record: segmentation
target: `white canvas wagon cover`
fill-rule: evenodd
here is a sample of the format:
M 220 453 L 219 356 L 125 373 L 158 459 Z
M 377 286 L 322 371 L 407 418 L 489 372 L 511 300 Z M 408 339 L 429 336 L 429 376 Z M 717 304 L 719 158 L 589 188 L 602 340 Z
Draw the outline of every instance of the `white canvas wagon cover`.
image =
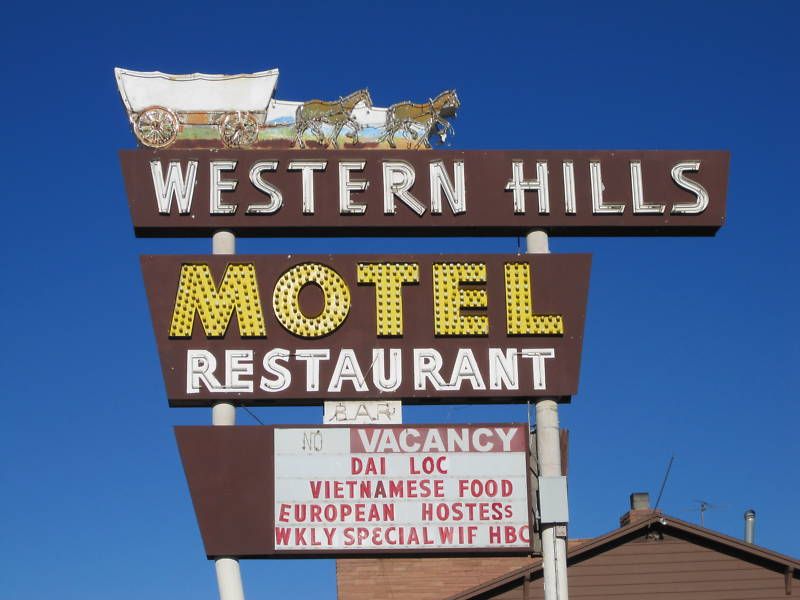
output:
M 241 111 L 264 112 L 271 98 L 278 80 L 279 70 L 275 69 L 250 74 L 222 75 L 197 73 L 182 75 L 168 74 L 156 71 L 142 72 L 116 68 L 115 73 L 120 94 L 129 113 L 137 113 L 151 106 L 159 106 L 182 112 Z

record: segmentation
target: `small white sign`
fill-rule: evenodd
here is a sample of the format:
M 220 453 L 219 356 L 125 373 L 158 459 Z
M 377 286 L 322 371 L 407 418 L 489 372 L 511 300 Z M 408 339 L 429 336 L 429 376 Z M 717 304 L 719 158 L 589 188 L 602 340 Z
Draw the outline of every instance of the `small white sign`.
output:
M 527 464 L 527 427 L 513 425 L 453 426 L 334 427 L 275 429 L 275 551 L 332 551 L 369 549 L 378 551 L 413 550 L 530 548 Z
M 323 424 L 328 425 L 350 425 L 361 424 L 384 425 L 402 424 L 402 402 L 398 400 L 348 400 L 346 401 L 324 401 L 324 407 Z

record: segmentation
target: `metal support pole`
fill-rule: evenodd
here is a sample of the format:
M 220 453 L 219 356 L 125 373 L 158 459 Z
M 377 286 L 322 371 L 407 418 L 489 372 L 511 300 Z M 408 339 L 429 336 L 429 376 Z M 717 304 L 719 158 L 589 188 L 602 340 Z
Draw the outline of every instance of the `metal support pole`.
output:
M 234 234 L 228 231 L 222 231 L 214 232 L 212 239 L 212 253 L 215 255 L 231 255 L 235 254 L 235 246 L 236 242 Z M 236 419 L 236 415 L 235 406 L 231 403 L 221 402 L 213 405 L 212 410 L 212 424 L 222 426 L 235 425 Z
M 215 566 L 220 600 L 244 600 L 244 595 L 239 564 L 238 560 L 231 558 L 220 558 L 215 561 Z
M 244 593 L 239 563 L 237 559 L 229 557 L 215 559 L 215 568 L 220 600 L 244 600 Z M 236 422 L 236 411 L 234 403 L 221 402 L 213 405 L 212 410 L 212 425 L 217 426 L 233 426 Z M 235 237 L 230 231 L 220 231 L 213 234 L 212 241 L 212 253 L 216 255 L 235 255 Z
M 535 401 L 537 450 L 539 463 L 539 475 L 544 477 L 553 476 L 561 476 L 561 455 L 558 410 L 558 404 L 554 398 L 540 398 Z M 568 600 L 566 549 L 566 538 L 558 535 L 559 525 L 554 523 L 542 523 L 541 528 L 544 593 L 545 600 Z M 526 237 L 528 254 L 549 253 L 549 242 L 547 232 L 540 230 L 533 230 Z
M 236 415 L 235 406 L 232 404 L 224 402 L 220 402 L 213 405 L 212 410 L 212 425 L 217 426 L 231 426 L 236 424 Z
M 231 255 L 235 254 L 235 250 L 236 240 L 234 234 L 229 231 L 222 230 L 214 233 L 212 239 L 212 253 L 215 255 Z

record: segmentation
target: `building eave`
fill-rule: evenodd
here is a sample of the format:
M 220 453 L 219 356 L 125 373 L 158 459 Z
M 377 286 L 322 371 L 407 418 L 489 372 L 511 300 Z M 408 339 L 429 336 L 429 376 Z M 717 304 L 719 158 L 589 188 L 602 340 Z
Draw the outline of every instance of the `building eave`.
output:
M 800 578 L 800 560 L 767 549 L 654 511 L 651 517 L 637 521 L 585 542 L 567 551 L 567 559 L 569 563 L 579 562 L 612 546 L 616 545 L 644 530 L 657 526 L 663 533 L 678 532 L 691 537 L 699 538 L 709 543 L 717 545 L 744 558 L 748 557 L 769 563 L 777 571 L 790 573 L 789 577 Z M 516 583 L 538 579 L 542 573 L 541 559 L 536 559 L 531 564 L 448 597 L 444 600 L 471 600 L 482 595 Z

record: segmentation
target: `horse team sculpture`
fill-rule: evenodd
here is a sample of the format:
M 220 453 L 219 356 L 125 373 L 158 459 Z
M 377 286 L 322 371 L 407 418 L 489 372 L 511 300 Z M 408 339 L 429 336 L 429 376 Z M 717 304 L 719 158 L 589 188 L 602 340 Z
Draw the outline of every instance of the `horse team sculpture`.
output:
M 313 100 L 303 103 L 297 110 L 295 122 L 296 135 L 293 144 L 303 148 L 307 147 L 303 139 L 304 133 L 309 130 L 315 135 L 319 144 L 323 146 L 331 145 L 338 149 L 338 138 L 345 126 L 352 128 L 353 143 L 358 143 L 358 135 L 360 126 L 353 116 L 353 112 L 356 106 L 362 103 L 368 108 L 372 108 L 372 100 L 368 90 L 362 89 L 341 98 L 337 101 L 331 101 Z M 331 136 L 325 136 L 324 129 L 326 125 L 332 128 Z
M 448 90 L 426 103 L 414 103 L 407 101 L 395 104 L 389 107 L 384 127 L 385 132 L 377 139 L 378 143 L 385 142 L 392 148 L 396 148 L 396 136 L 402 134 L 412 140 L 415 148 L 430 147 L 430 137 L 437 134 L 443 144 L 446 140 L 447 135 L 455 130 L 446 118 L 454 116 L 460 102 L 454 90 Z M 303 137 L 307 131 L 311 131 L 321 146 L 339 148 L 339 137 L 346 126 L 352 131 L 346 136 L 353 139 L 353 144 L 359 144 L 359 131 L 363 128 L 354 113 L 357 106 L 362 105 L 367 109 L 372 108 L 372 101 L 368 90 L 362 89 L 335 101 L 314 100 L 303 103 L 297 110 L 295 122 L 296 133 L 294 144 L 302 148 L 306 147 Z M 331 129 L 330 135 L 324 135 L 325 125 Z
M 386 132 L 378 141 L 386 141 L 391 148 L 396 148 L 395 137 L 399 132 L 407 133 L 412 139 L 417 140 L 416 147 L 430 147 L 429 137 L 435 133 L 439 136 L 441 143 L 445 142 L 449 131 L 454 133 L 454 127 L 447 121 L 447 117 L 455 116 L 456 111 L 461 104 L 454 89 L 440 93 L 435 99 L 423 104 L 418 104 L 408 101 L 392 105 L 389 109 L 386 124 Z M 421 128 L 423 133 L 419 134 Z
M 172 146 L 247 147 L 349 147 L 430 148 L 432 136 L 442 144 L 454 130 L 448 119 L 455 116 L 460 103 L 455 90 L 448 90 L 425 103 L 401 102 L 386 108 L 374 107 L 368 90 L 362 89 L 335 100 L 312 100 L 305 102 L 280 101 L 272 98 L 278 75 L 277 69 L 256 73 L 230 76 L 197 74 L 185 75 L 170 75 L 158 72 L 140 72 L 116 69 L 118 87 L 135 134 L 142 145 L 155 148 Z

